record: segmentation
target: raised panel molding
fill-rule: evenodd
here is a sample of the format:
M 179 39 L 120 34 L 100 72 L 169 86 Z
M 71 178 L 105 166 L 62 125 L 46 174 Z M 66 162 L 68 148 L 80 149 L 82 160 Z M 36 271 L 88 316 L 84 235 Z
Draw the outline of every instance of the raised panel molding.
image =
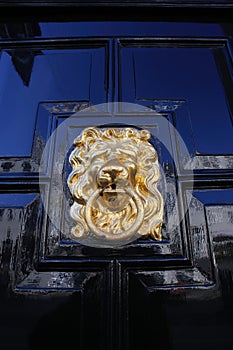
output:
M 140 10 L 147 8 L 151 11 L 153 8 L 158 9 L 165 7 L 166 9 L 170 7 L 179 9 L 182 8 L 186 8 L 188 9 L 197 7 L 201 9 L 206 7 L 211 6 L 211 9 L 230 9 L 233 7 L 233 3 L 227 0 L 221 1 L 213 1 L 209 2 L 198 0 L 183 0 L 178 2 L 177 0 L 167 1 L 169 0 L 153 0 L 142 2 L 130 0 L 126 2 L 123 0 L 115 2 L 116 1 L 98 1 L 94 0 L 86 2 L 85 0 L 75 0 L 71 1 L 67 1 L 65 5 L 66 9 L 71 9 L 76 6 L 84 15 L 83 10 L 88 6 L 89 9 L 93 8 L 102 9 L 102 8 L 106 9 L 106 6 L 114 9 L 117 8 L 122 8 L 122 6 L 131 9 L 136 7 Z M 18 0 L 9 0 L 7 4 L 4 0 L 0 0 L 0 6 L 3 10 L 5 6 L 7 8 L 10 4 L 12 8 L 30 8 L 37 7 L 41 8 L 51 7 L 59 9 L 59 7 L 64 8 L 64 0 L 49 0 L 45 3 L 44 1 L 40 0 L 33 0 L 20 2 L 20 7 L 18 7 Z M 108 15 L 113 15 L 112 11 Z
M 159 268 L 155 270 L 151 267 L 141 271 L 131 270 L 131 273 L 136 276 L 148 291 L 163 290 L 207 289 L 212 288 L 219 283 L 219 277 L 218 270 L 216 266 L 216 259 L 224 264 L 224 257 L 229 255 L 232 251 L 233 220 L 232 219 L 232 189 L 221 190 L 214 189 L 198 190 L 192 191 L 185 189 L 184 196 L 188 199 L 189 205 L 189 209 L 187 219 L 190 243 L 192 250 L 191 266 L 180 269 L 179 267 L 172 268 L 172 267 L 161 270 Z
M 152 115 L 143 114 L 135 115 L 116 114 L 113 122 L 125 125 L 130 124 L 133 116 L 135 125 L 147 128 L 156 140 L 159 157 L 164 174 L 161 184 L 161 189 L 164 193 L 165 205 L 165 214 L 163 232 L 163 239 L 160 243 L 152 240 L 142 240 L 128 245 L 117 250 L 97 249 L 86 247 L 71 240 L 69 236 L 73 222 L 69 214 L 71 202 L 71 198 L 66 181 L 68 175 L 71 169 L 68 163 L 68 156 L 72 147 L 73 140 L 85 127 L 99 125 L 100 121 L 102 125 L 112 124 L 112 114 L 104 112 L 95 114 L 88 110 L 80 113 L 75 117 L 69 118 L 61 114 L 57 123 L 62 127 L 57 129 L 56 136 L 52 139 L 54 152 L 53 162 L 51 168 L 51 177 L 48 183 L 50 188 L 44 201 L 48 216 L 45 221 L 43 231 L 47 233 L 41 239 L 41 245 L 40 252 L 41 259 L 56 260 L 63 257 L 69 260 L 76 259 L 77 261 L 87 256 L 100 259 L 103 255 L 107 257 L 121 256 L 125 256 L 129 259 L 134 259 L 142 255 L 152 259 L 173 257 L 178 259 L 182 265 L 184 259 L 186 259 L 189 253 L 187 248 L 185 231 L 179 220 L 181 216 L 179 198 L 177 195 L 175 172 L 173 161 L 171 157 L 172 149 L 172 142 L 168 123 L 166 119 Z M 170 144 L 166 145 L 169 151 L 157 140 L 158 133 L 163 133 Z

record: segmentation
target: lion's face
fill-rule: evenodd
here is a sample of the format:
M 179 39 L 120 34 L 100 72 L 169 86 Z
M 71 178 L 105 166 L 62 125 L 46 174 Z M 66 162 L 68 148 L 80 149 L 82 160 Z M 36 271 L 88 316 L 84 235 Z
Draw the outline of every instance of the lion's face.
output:
M 156 151 L 148 141 L 150 134 L 144 130 L 112 128 L 107 129 L 87 128 L 75 141 L 76 147 L 70 157 L 70 162 L 73 166 L 73 170 L 68 179 L 68 185 L 75 201 L 71 209 L 71 216 L 77 222 L 72 231 L 73 235 L 80 238 L 93 233 L 101 239 L 108 239 L 114 241 L 120 241 L 127 236 L 126 242 L 133 236 L 151 235 L 156 239 L 161 239 L 160 231 L 162 222 L 163 204 L 162 198 L 156 186 L 160 176 L 157 155 Z
M 135 149 L 135 145 L 129 143 L 126 145 L 121 139 L 116 143 L 109 143 L 107 149 L 104 142 L 99 145 L 97 152 L 91 151 L 90 154 L 90 164 L 88 178 L 89 176 L 89 186 L 93 189 L 99 188 L 102 189 L 102 195 L 100 199 L 100 203 L 103 207 L 105 206 L 113 211 L 118 211 L 124 207 L 129 199 L 124 190 L 125 188 L 130 187 L 134 188 L 136 183 L 137 165 L 137 153 Z

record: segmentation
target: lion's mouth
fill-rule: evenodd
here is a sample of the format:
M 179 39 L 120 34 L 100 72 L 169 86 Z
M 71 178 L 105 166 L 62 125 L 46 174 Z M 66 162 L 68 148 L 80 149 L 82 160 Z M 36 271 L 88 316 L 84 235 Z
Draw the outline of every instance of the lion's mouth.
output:
M 115 183 L 112 183 L 107 186 L 101 190 L 100 195 L 101 205 L 106 208 L 112 211 L 116 212 L 121 211 L 126 207 L 129 202 L 131 197 L 128 195 L 126 190 Z
M 104 211 L 109 210 L 113 212 L 117 212 L 121 211 L 126 207 L 130 200 L 130 196 L 127 193 L 126 188 L 130 186 L 129 179 L 129 174 L 128 169 L 121 164 L 119 162 L 116 158 L 107 163 L 98 171 L 96 180 L 98 185 L 100 189 L 100 205 Z

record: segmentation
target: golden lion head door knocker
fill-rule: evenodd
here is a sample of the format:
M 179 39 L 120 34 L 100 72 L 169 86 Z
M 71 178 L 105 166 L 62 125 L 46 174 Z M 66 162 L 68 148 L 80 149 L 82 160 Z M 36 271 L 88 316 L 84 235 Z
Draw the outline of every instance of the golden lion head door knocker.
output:
M 120 246 L 142 237 L 149 236 L 156 240 L 161 240 L 161 229 L 163 217 L 163 199 L 157 188 L 157 184 L 160 178 L 160 173 L 157 152 L 149 142 L 150 134 L 147 130 L 138 130 L 134 128 L 85 128 L 85 130 L 74 141 L 75 148 L 72 152 L 69 159 L 73 169 L 68 178 L 68 185 L 74 201 L 69 212 L 76 224 L 72 229 L 72 238 L 84 244 L 102 247 L 109 247 Z

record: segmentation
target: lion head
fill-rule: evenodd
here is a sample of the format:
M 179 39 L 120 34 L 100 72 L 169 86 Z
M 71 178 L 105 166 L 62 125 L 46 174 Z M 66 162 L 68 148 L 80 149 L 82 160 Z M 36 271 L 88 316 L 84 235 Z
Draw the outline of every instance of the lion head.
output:
M 73 169 L 68 178 L 68 185 L 74 201 L 70 211 L 71 216 L 77 224 L 72 230 L 72 235 L 77 239 L 81 240 L 89 235 L 101 240 L 105 239 L 116 242 L 128 242 L 133 237 L 150 236 L 157 240 L 161 240 L 161 230 L 163 215 L 163 199 L 157 188 L 157 184 L 160 178 L 160 172 L 157 153 L 153 146 L 149 143 L 150 133 L 145 130 L 138 130 L 134 128 L 96 128 L 92 127 L 84 130 L 74 141 L 75 148 L 72 152 L 69 159 Z

